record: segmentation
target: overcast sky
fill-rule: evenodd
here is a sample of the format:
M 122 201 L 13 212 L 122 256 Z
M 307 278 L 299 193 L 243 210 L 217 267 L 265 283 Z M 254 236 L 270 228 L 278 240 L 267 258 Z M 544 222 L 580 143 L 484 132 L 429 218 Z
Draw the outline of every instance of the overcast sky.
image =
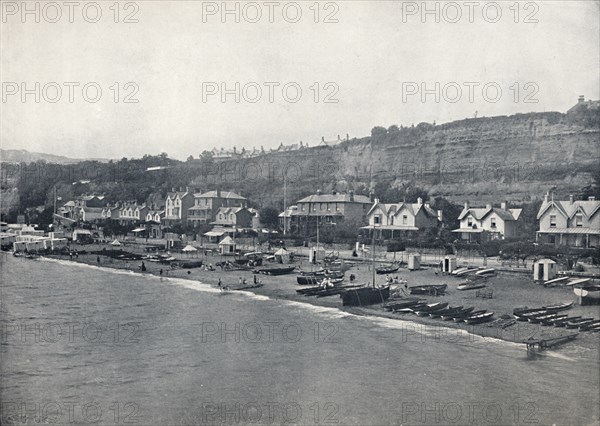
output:
M 172 157 L 183 159 L 214 147 L 271 147 L 303 141 L 312 145 L 324 138 L 367 136 L 374 125 L 409 125 L 424 121 L 441 123 L 467 117 L 503 115 L 534 111 L 566 111 L 581 96 L 599 99 L 600 42 L 599 9 L 597 1 L 565 2 L 554 1 L 522 2 L 516 9 L 513 2 L 499 2 L 501 17 L 496 7 L 481 1 L 471 9 L 464 3 L 427 2 L 431 11 L 439 7 L 438 23 L 435 14 L 422 15 L 422 2 L 360 1 L 320 2 L 318 17 L 312 2 L 274 2 L 272 9 L 261 1 L 245 7 L 240 2 L 240 23 L 233 14 L 221 16 L 221 2 L 143 1 L 120 4 L 118 18 L 111 2 L 99 2 L 102 15 L 95 24 L 96 9 L 83 1 L 74 9 L 71 24 L 68 5 L 57 1 L 62 16 L 58 18 L 56 6 L 40 7 L 39 24 L 34 14 L 21 15 L 21 2 L 2 2 L 2 149 L 24 149 L 75 157 L 121 158 L 166 152 Z M 240 103 L 232 93 L 221 99 L 221 82 L 235 92 L 235 83 L 240 82 Z M 22 98 L 22 82 L 35 93 L 35 82 L 40 82 L 39 104 L 32 93 Z M 431 91 L 422 102 L 422 82 Z M 72 104 L 69 99 L 69 82 L 74 83 Z M 262 99 L 255 101 L 257 86 L 262 88 Z M 103 91 L 98 101 L 93 103 L 98 87 Z M 297 102 L 293 102 L 298 87 L 303 91 Z M 439 85 L 439 103 L 435 98 L 436 81 Z M 127 95 L 138 103 L 123 103 Z M 269 83 L 273 89 L 273 103 L 269 98 Z M 253 24 L 258 9 L 263 16 Z M 32 11 L 37 2 L 25 2 Z M 88 82 L 86 99 L 81 88 Z M 122 22 L 129 15 L 133 23 Z

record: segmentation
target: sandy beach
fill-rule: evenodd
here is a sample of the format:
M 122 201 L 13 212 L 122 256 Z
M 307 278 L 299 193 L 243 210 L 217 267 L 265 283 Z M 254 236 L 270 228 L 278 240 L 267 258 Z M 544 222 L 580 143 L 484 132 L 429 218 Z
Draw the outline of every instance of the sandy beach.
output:
M 492 298 L 476 297 L 476 290 L 460 291 L 456 288 L 464 279 L 441 273 L 437 268 L 423 267 L 417 271 L 408 271 L 405 264 L 393 277 L 406 281 L 408 286 L 431 284 L 448 284 L 447 292 L 441 296 L 418 296 L 430 302 L 448 302 L 450 306 L 461 306 L 494 312 L 494 318 L 512 314 L 514 308 L 526 306 L 537 307 L 574 301 L 576 297 L 570 287 L 562 286 L 547 288 L 534 283 L 531 274 L 503 272 L 486 280 L 486 290 L 492 290 Z M 493 324 L 468 325 L 409 314 L 399 314 L 386 311 L 379 305 L 364 307 L 343 307 L 339 296 L 316 298 L 297 294 L 296 290 L 302 287 L 297 284 L 296 273 L 278 276 L 258 275 L 263 287 L 245 290 L 273 298 L 290 300 L 322 306 L 335 307 L 357 315 L 370 315 L 401 320 L 433 327 L 461 329 L 474 335 L 495 338 L 519 343 L 529 338 L 550 338 L 572 333 L 577 331 L 522 322 L 518 322 L 504 329 Z M 104 243 L 77 247 L 88 252 L 74 257 L 53 255 L 48 257 L 117 269 L 122 269 L 159 276 L 162 268 L 164 278 L 188 279 L 216 286 L 219 281 L 235 290 L 240 289 L 240 278 L 245 279 L 248 285 L 252 285 L 254 274 L 250 271 L 223 271 L 217 266 L 213 272 L 203 268 L 173 269 L 167 264 L 145 261 L 146 271 L 141 272 L 141 261 L 123 261 L 100 255 L 98 264 L 98 255 L 89 253 L 104 248 L 110 250 L 116 248 Z M 349 283 L 350 274 L 356 275 L 356 284 L 372 282 L 372 272 L 370 263 L 348 261 L 350 267 L 345 276 L 345 284 Z M 567 313 L 571 316 L 579 316 L 600 318 L 600 306 L 581 306 L 576 303 Z M 598 349 L 598 333 L 581 332 L 573 344 L 590 349 Z M 226 259 L 219 255 L 189 257 L 174 255 L 183 260 L 203 260 L 205 264 L 215 264 Z M 311 267 L 307 260 L 301 258 L 296 261 L 297 270 L 309 271 Z M 404 284 L 392 285 L 392 290 L 403 294 Z M 386 279 L 386 275 L 377 275 L 377 285 L 383 285 Z M 127 246 L 122 250 L 140 253 L 139 247 Z M 265 267 L 271 263 L 265 262 Z

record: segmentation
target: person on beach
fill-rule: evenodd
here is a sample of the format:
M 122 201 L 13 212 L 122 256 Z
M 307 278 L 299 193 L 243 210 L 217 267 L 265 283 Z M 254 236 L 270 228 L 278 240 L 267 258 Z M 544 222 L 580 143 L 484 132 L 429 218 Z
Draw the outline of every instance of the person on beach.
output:
M 97 263 L 100 264 L 100 258 L 101 257 L 97 256 Z
M 144 272 L 146 271 L 146 267 L 144 262 L 143 261 L 140 267 L 141 271 Z
M 247 285 L 247 281 L 245 277 L 243 280 L 243 286 L 246 286 Z
M 253 275 L 253 283 L 254 285 L 258 284 L 257 280 L 257 276 L 255 275 Z
M 222 281 L 220 277 L 218 280 L 218 285 L 217 283 L 218 288 L 222 290 Z
M 239 277 L 239 285 L 241 286 L 243 283 L 242 277 Z
M 163 269 L 161 268 L 159 272 L 161 278 L 163 275 Z

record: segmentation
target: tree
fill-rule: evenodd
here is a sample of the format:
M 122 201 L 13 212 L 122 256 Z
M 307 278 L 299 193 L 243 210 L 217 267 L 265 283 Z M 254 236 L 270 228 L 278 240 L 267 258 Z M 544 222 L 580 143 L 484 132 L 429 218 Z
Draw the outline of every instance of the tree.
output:
M 272 207 L 265 207 L 259 211 L 261 223 L 268 228 L 275 229 L 273 228 L 278 228 L 279 224 L 279 214 L 278 210 Z
M 371 136 L 373 137 L 387 134 L 387 131 L 384 127 L 380 126 L 375 126 L 371 131 Z
M 186 162 L 187 161 L 188 163 L 193 161 L 194 159 L 193 155 L 191 155 L 187 158 Z
M 398 126 L 394 124 L 389 127 L 387 131 L 391 134 L 394 133 L 399 133 L 400 130 Z

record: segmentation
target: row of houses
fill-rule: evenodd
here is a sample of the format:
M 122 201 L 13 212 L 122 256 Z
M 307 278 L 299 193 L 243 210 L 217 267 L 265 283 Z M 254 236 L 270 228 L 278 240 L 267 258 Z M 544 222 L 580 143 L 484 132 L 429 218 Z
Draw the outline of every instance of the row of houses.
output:
M 313 233 L 318 226 L 336 225 L 344 220 L 366 223 L 361 229 L 377 232 L 380 237 L 385 238 L 414 237 L 420 232 L 441 226 L 443 219 L 442 211 L 434 209 L 420 198 L 414 203 L 383 203 L 376 199 L 350 193 L 338 193 L 324 194 L 320 192 L 300 200 L 279 215 L 280 224 L 286 233 Z M 600 247 L 600 202 L 593 197 L 586 200 L 574 200 L 573 195 L 567 201 L 556 201 L 547 193 L 537 215 L 539 229 L 536 234 L 536 240 L 542 244 L 565 245 L 576 247 Z M 458 217 L 459 227 L 451 231 L 467 242 L 479 242 L 491 239 L 517 238 L 521 229 L 519 225 L 522 220 L 522 208 L 510 208 L 506 201 L 497 206 L 490 203 L 482 207 L 469 205 L 466 201 Z

